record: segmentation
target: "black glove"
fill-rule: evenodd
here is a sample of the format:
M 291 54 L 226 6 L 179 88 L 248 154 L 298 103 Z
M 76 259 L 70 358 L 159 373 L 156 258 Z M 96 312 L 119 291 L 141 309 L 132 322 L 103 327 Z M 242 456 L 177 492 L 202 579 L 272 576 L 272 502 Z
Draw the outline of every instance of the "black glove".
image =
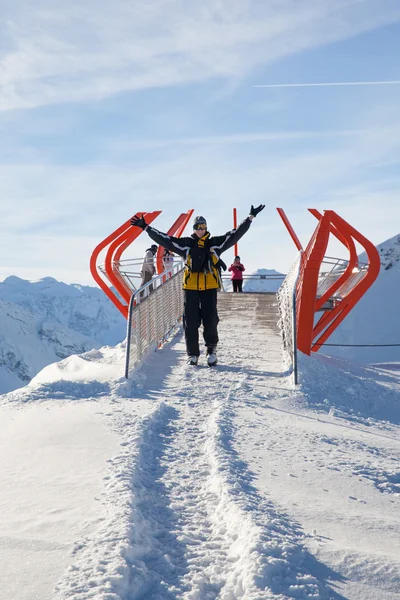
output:
M 261 212 L 265 207 L 266 206 L 261 204 L 257 207 L 255 209 L 253 205 L 251 205 L 250 215 L 254 217 L 256 217 L 260 211 Z
M 147 225 L 143 216 L 141 217 L 139 217 L 135 215 L 130 220 L 130 222 L 132 226 L 136 226 L 142 228 L 143 230 L 145 229 Z
M 216 262 L 216 267 L 221 269 L 225 271 L 226 271 L 227 267 L 227 266 L 224 261 L 220 258 L 219 259 L 217 263 Z

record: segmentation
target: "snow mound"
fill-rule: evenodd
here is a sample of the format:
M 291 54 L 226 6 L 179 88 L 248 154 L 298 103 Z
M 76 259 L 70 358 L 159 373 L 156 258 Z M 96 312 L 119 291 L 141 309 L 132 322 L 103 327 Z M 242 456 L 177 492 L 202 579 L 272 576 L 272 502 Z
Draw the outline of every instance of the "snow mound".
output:
M 73 355 L 59 362 L 47 366 L 34 377 L 30 383 L 31 387 L 62 381 L 69 381 L 73 382 L 90 381 L 106 382 L 120 378 L 124 371 L 125 353 L 125 344 L 123 343 L 114 348 L 110 347 L 104 347 L 100 350 L 94 350 L 78 355 Z
M 336 417 L 341 417 L 366 424 L 375 424 L 379 421 L 382 425 L 384 421 L 394 424 L 400 424 L 400 373 L 390 372 L 374 367 L 365 367 L 344 359 L 334 358 L 320 354 L 315 354 L 309 357 L 300 353 L 299 361 L 301 378 L 301 388 L 305 395 L 306 404 L 318 410 L 329 413 Z

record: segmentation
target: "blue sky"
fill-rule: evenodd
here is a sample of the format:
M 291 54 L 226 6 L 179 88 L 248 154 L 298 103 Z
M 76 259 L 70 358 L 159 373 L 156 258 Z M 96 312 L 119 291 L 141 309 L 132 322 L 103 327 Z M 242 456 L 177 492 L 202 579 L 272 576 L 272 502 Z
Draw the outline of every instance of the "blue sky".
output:
M 294 259 L 295 249 L 274 207 L 284 207 L 305 245 L 316 225 L 306 208 L 334 209 L 376 244 L 400 232 L 400 119 L 399 115 L 400 85 L 278 88 L 256 88 L 260 84 L 378 81 L 400 81 L 400 6 L 397 0 L 214 0 L 95 1 L 68 2 L 41 0 L 35 2 L 3 0 L 0 28 L 0 240 L 1 248 L 0 281 L 11 274 L 30 279 L 52 276 L 67 282 L 92 283 L 88 265 L 94 246 L 138 210 L 163 210 L 154 225 L 165 231 L 180 212 L 191 208 L 207 217 L 211 233 L 223 233 L 232 227 L 232 207 L 237 207 L 240 218 L 247 216 L 251 204 L 267 204 L 238 249 L 248 270 L 271 267 L 286 272 Z M 145 238 L 132 246 L 132 257 L 141 256 L 149 241 Z M 338 246 L 331 251 L 346 258 Z

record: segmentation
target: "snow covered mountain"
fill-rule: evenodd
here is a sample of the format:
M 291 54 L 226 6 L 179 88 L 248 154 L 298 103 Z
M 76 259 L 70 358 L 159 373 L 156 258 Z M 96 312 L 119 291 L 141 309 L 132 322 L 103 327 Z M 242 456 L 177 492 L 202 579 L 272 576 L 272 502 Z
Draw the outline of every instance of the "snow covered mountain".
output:
M 102 345 L 98 342 L 57 322 L 31 310 L 0 299 L 0 394 L 13 390 L 27 384 L 39 371 L 49 364 L 65 358 L 72 354 L 81 353 Z
M 400 233 L 392 238 L 389 239 L 378 246 L 378 250 L 380 254 L 382 268 L 385 270 L 389 270 L 393 268 L 398 271 L 400 270 Z
M 101 345 L 114 345 L 123 340 L 126 334 L 126 321 L 106 296 L 99 288 L 74 284 L 66 284 L 51 277 L 44 278 L 36 282 L 32 282 L 12 276 L 5 279 L 0 285 L 0 299 L 17 304 L 56 321 L 69 328 L 86 336 L 98 341 Z
M 49 364 L 74 354 L 78 354 L 106 344 L 114 345 L 124 339 L 125 335 L 126 322 L 106 297 L 101 290 L 87 286 L 68 285 L 49 277 L 33 283 L 14 277 L 8 277 L 0 286 L 0 393 L 5 393 L 25 385 L 42 369 Z
M 349 359 L 366 364 L 400 362 L 400 347 L 393 344 L 400 344 L 400 314 L 399 303 L 400 281 L 400 235 L 396 235 L 377 246 L 381 259 L 381 269 L 378 279 L 346 318 L 335 333 L 331 336 L 327 343 L 344 344 L 371 344 L 383 345 L 379 347 L 324 347 L 321 351 L 322 353 Z M 361 254 L 359 258 L 361 262 L 366 260 L 365 254 Z

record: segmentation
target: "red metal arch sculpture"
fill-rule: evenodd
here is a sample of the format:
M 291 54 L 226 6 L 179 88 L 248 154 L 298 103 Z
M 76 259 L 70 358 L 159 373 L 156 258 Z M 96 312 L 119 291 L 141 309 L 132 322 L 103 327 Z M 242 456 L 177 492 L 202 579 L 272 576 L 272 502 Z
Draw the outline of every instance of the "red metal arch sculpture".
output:
M 91 273 L 96 282 L 123 315 L 127 319 L 130 294 L 128 295 L 125 284 L 122 284 L 120 280 L 114 276 L 111 261 L 112 255 L 116 248 L 120 247 L 119 255 L 143 232 L 138 228 L 133 228 L 130 223 L 129 219 L 97 245 L 91 256 L 90 263 L 90 267 Z M 98 268 L 97 263 L 98 255 L 109 246 L 106 256 L 106 265 L 105 269 L 107 277 L 111 283 L 113 283 L 120 294 L 127 304 L 124 304 L 113 291 L 101 275 Z M 162 211 L 155 211 L 151 213 L 141 212 L 137 212 L 136 216 L 146 215 L 146 222 L 151 223 Z
M 326 210 L 322 216 L 316 209 L 309 209 L 310 213 L 317 218 L 319 222 L 306 248 L 303 252 L 296 293 L 297 307 L 297 348 L 306 354 L 318 351 L 337 327 L 349 313 L 377 278 L 380 270 L 380 261 L 379 254 L 374 245 L 364 236 L 332 210 Z M 330 234 L 334 235 L 349 251 L 349 260 L 344 263 L 342 269 L 333 269 L 330 273 L 331 283 L 329 277 L 321 278 L 321 266 L 324 261 Z M 302 250 L 301 244 L 283 210 L 277 209 L 287 228 L 298 250 Z M 359 243 L 365 249 L 368 261 L 366 265 L 359 265 L 355 242 Z
M 194 211 L 194 209 L 191 209 L 185 213 L 182 213 L 176 220 L 167 232 L 167 234 L 173 236 L 177 237 L 181 237 L 184 230 L 185 230 L 186 226 Z M 160 246 L 158 247 L 156 261 L 157 271 L 158 275 L 164 271 L 163 256 L 164 249 Z
M 141 228 L 131 226 L 129 219 L 97 245 L 91 256 L 90 263 L 91 274 L 96 282 L 125 318 L 128 318 L 128 314 L 129 302 L 132 295 L 132 290 L 120 272 L 118 266 L 122 255 L 125 251 L 142 232 Z M 169 235 L 181 236 L 194 210 L 192 209 L 180 215 L 168 231 Z M 162 211 L 154 211 L 152 212 L 137 212 L 136 216 L 145 216 L 147 225 L 151 223 Z M 158 247 L 157 260 L 158 274 L 164 270 L 162 262 L 162 248 Z M 100 253 L 106 249 L 106 254 L 104 268 L 102 269 L 96 264 Z M 114 286 L 119 296 L 112 290 L 109 284 Z M 108 281 L 105 280 L 104 275 L 105 275 Z

